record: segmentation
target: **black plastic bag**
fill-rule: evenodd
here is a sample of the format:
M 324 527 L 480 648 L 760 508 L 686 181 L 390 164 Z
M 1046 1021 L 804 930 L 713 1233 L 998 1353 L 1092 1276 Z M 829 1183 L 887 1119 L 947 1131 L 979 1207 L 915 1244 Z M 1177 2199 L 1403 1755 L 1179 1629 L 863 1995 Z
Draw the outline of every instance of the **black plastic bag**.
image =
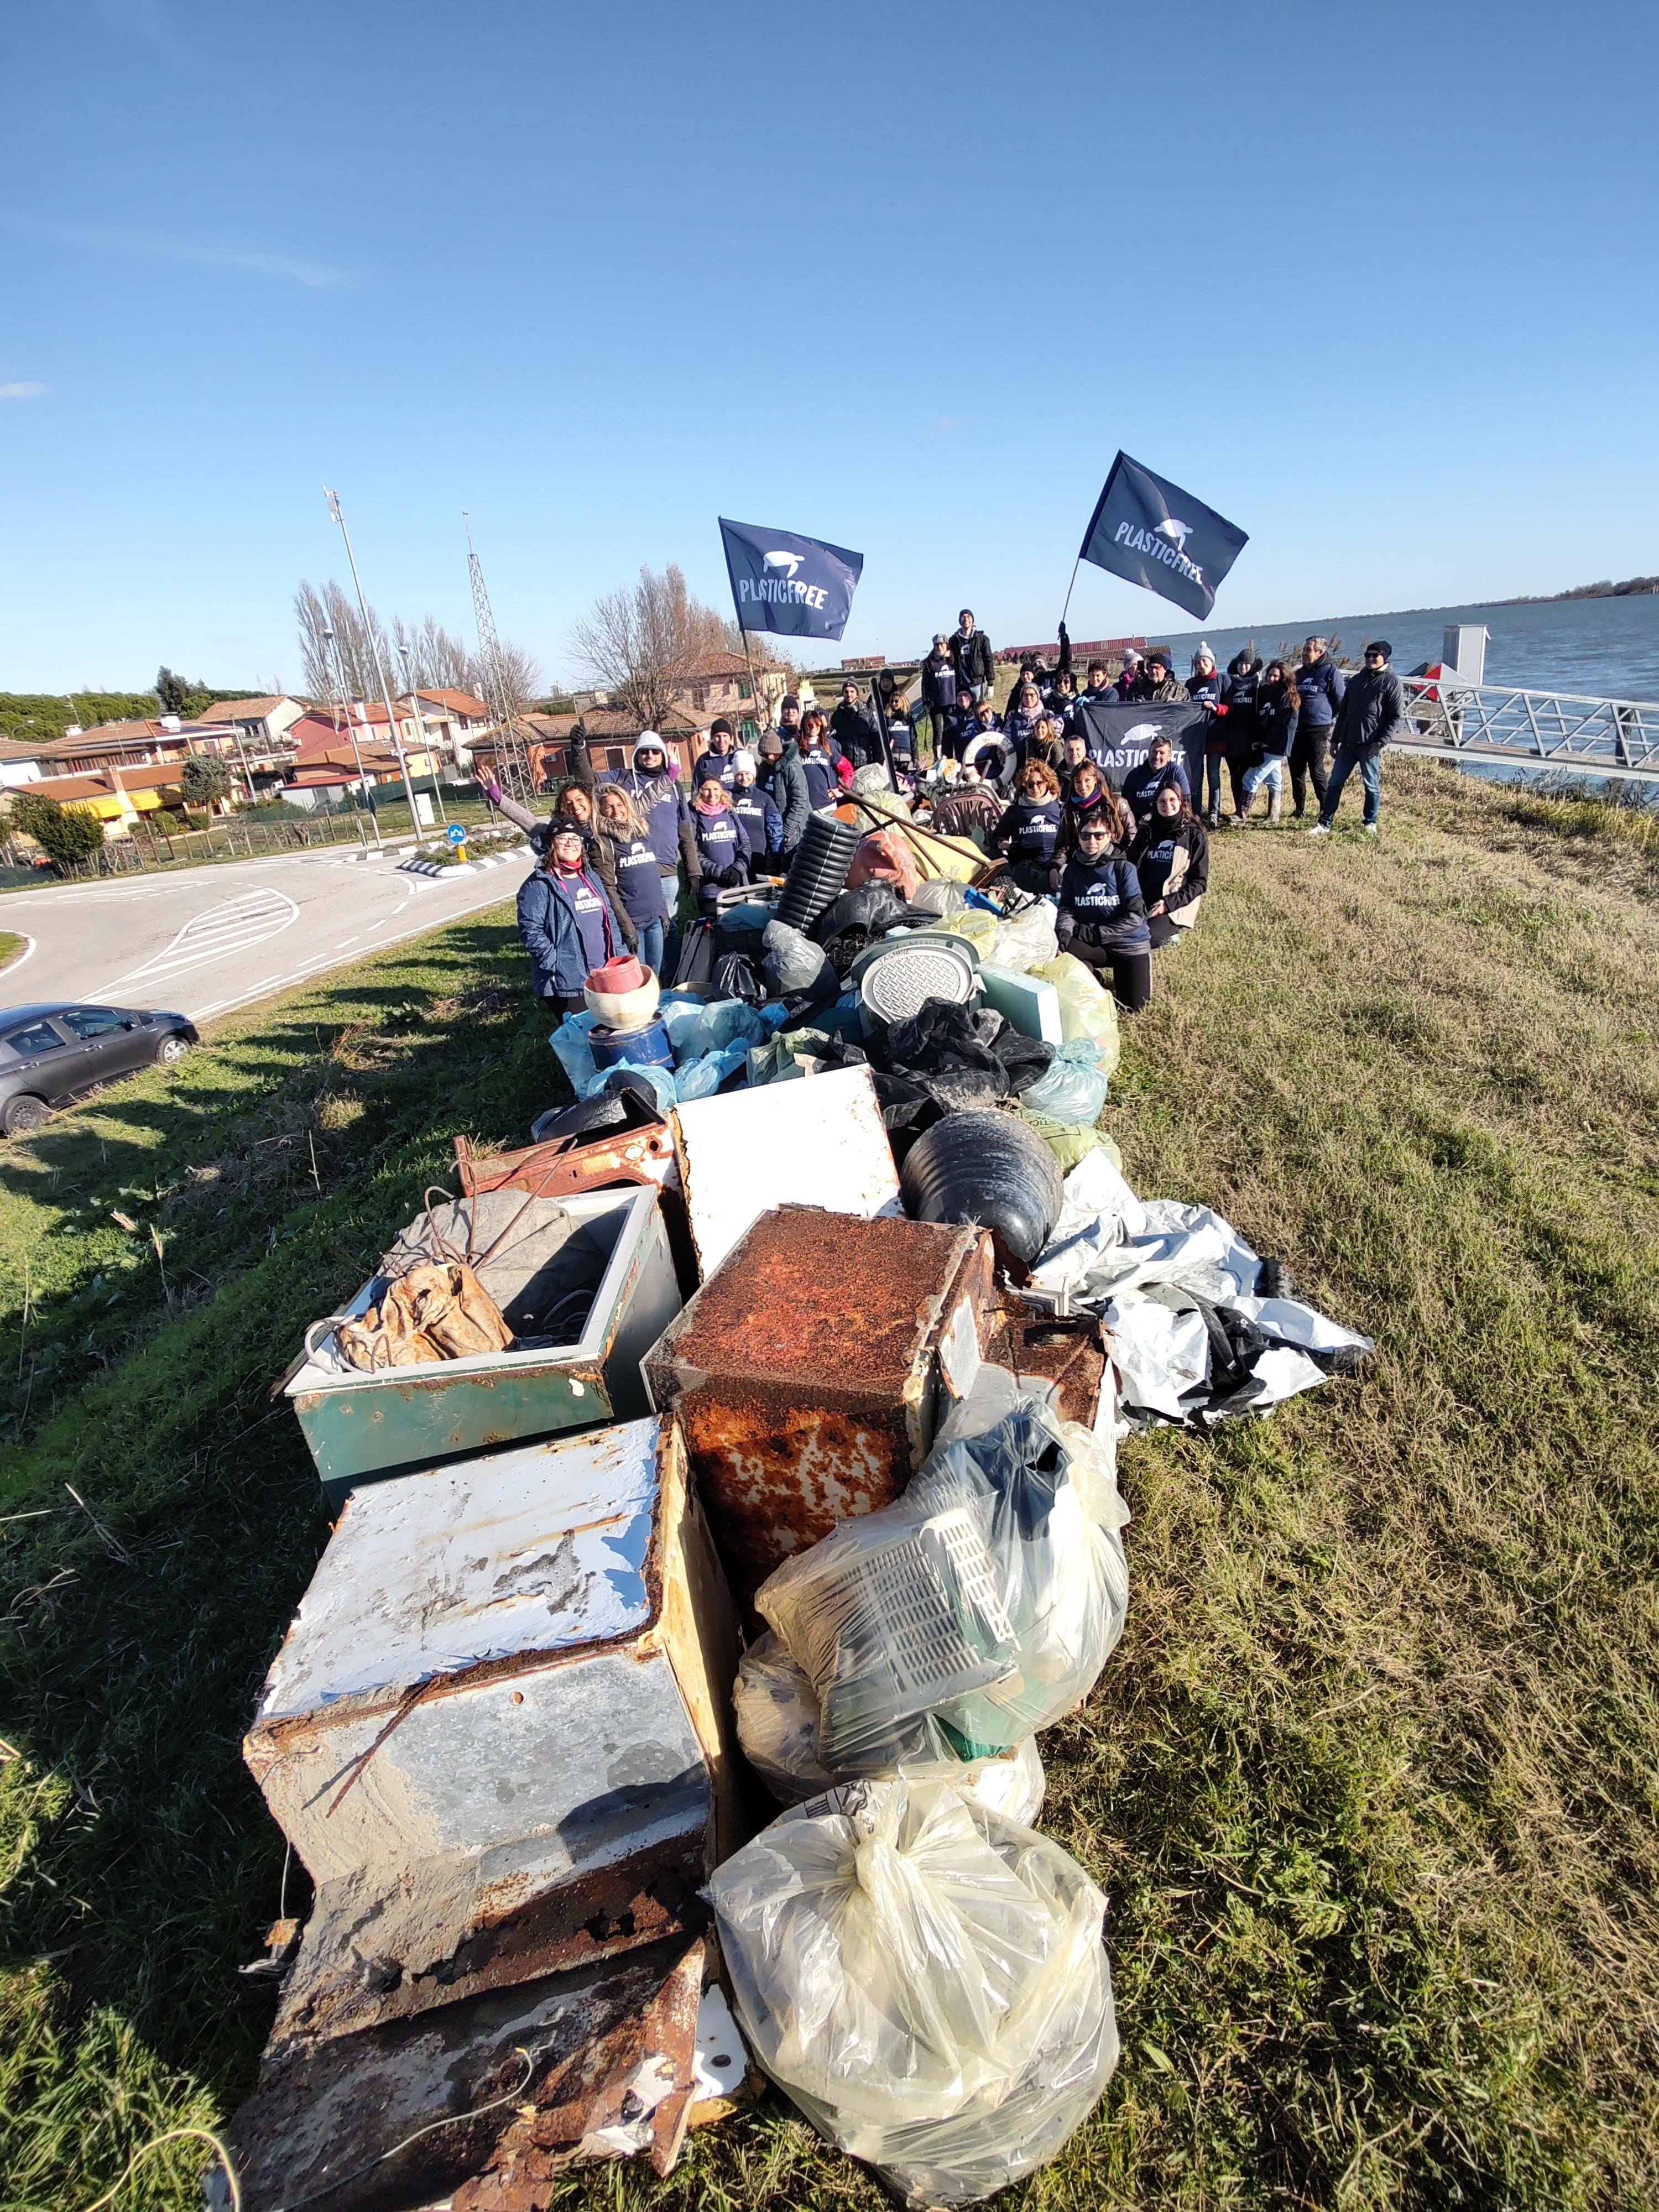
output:
M 891 884 L 876 881 L 842 893 L 816 918 L 808 933 L 823 948 L 839 975 L 847 975 L 860 954 L 896 924 L 905 914 L 904 902 Z
M 743 953 L 726 953 L 714 961 L 712 971 L 712 982 L 716 1000 L 732 999 L 756 1008 L 767 1002 L 769 992 L 753 962 Z
M 911 1018 L 888 1029 L 882 1056 L 888 1072 L 922 1089 L 947 1113 L 994 1108 L 1008 1096 L 1012 1087 L 1008 1072 L 993 1046 L 1004 1027 L 1002 1018 L 988 1009 L 975 1012 L 947 1001 L 930 999 Z

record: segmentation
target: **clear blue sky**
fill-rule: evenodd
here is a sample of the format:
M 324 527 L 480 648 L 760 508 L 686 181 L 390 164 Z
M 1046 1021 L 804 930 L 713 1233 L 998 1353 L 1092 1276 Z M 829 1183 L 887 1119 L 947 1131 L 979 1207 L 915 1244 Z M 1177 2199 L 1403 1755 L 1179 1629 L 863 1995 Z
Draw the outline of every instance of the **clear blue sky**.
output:
M 595 592 L 674 559 L 706 598 L 723 597 L 716 514 L 823 535 L 867 556 L 846 651 L 907 651 L 970 602 L 997 641 L 1050 636 L 1085 520 L 1120 444 L 1250 531 L 1216 623 L 1442 604 L 1656 569 L 1655 10 L 1642 4 L 1118 5 L 819 0 L 813 7 L 564 6 L 553 0 L 10 0 L 0 15 L 8 127 L 0 157 L 0 690 L 149 684 L 159 660 L 226 684 L 298 680 L 290 601 L 296 580 L 343 572 L 320 487 L 341 488 L 370 594 L 380 609 L 471 627 L 460 509 L 470 508 L 501 628 L 567 677 L 568 626 Z M 1085 569 L 1072 623 L 1079 636 L 1189 626 L 1160 601 Z

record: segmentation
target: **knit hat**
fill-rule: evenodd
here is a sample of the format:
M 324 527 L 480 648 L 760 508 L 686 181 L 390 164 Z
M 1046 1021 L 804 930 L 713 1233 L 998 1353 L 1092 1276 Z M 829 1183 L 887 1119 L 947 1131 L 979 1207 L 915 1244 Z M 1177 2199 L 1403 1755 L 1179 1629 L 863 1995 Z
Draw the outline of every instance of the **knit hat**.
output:
M 799 700 L 796 695 L 786 694 L 780 702 L 780 712 L 792 707 L 799 712 Z
M 752 775 L 757 774 L 757 765 L 755 753 L 747 748 L 739 748 L 734 755 L 734 773 L 745 773 Z
M 758 752 L 763 757 L 775 758 L 781 755 L 783 748 L 781 738 L 775 731 L 769 731 L 763 733 L 758 741 Z
M 715 719 L 710 726 L 709 733 L 711 738 L 716 734 L 721 732 L 735 737 L 736 733 L 732 722 L 723 716 Z

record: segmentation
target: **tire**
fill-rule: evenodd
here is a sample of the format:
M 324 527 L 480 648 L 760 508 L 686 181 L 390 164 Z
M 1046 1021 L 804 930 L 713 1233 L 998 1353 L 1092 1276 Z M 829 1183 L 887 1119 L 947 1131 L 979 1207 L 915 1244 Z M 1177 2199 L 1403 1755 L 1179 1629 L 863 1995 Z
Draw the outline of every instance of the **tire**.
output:
M 174 1032 L 163 1039 L 156 1050 L 155 1065 L 161 1066 L 175 1065 L 185 1058 L 190 1048 L 188 1040 Z
M 45 1100 L 31 1095 L 21 1095 L 9 1102 L 0 1120 L 7 1136 L 27 1133 L 44 1127 L 50 1118 L 50 1109 Z

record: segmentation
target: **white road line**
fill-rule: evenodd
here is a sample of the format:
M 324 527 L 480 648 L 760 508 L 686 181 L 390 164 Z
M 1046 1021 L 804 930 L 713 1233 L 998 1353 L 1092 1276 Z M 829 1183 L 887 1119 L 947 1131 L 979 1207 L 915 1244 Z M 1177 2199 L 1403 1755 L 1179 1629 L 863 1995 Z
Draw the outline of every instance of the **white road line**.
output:
M 0 976 L 9 976 L 28 959 L 36 949 L 36 939 L 24 933 L 24 949 L 0 970 Z
M 265 886 L 210 907 L 185 923 L 165 950 L 138 968 L 118 978 L 99 995 L 108 1000 L 134 983 L 176 976 L 279 933 L 299 919 L 299 907 L 289 896 Z
M 359 937 L 355 935 L 345 939 L 338 941 L 336 949 L 343 949 L 359 941 Z

